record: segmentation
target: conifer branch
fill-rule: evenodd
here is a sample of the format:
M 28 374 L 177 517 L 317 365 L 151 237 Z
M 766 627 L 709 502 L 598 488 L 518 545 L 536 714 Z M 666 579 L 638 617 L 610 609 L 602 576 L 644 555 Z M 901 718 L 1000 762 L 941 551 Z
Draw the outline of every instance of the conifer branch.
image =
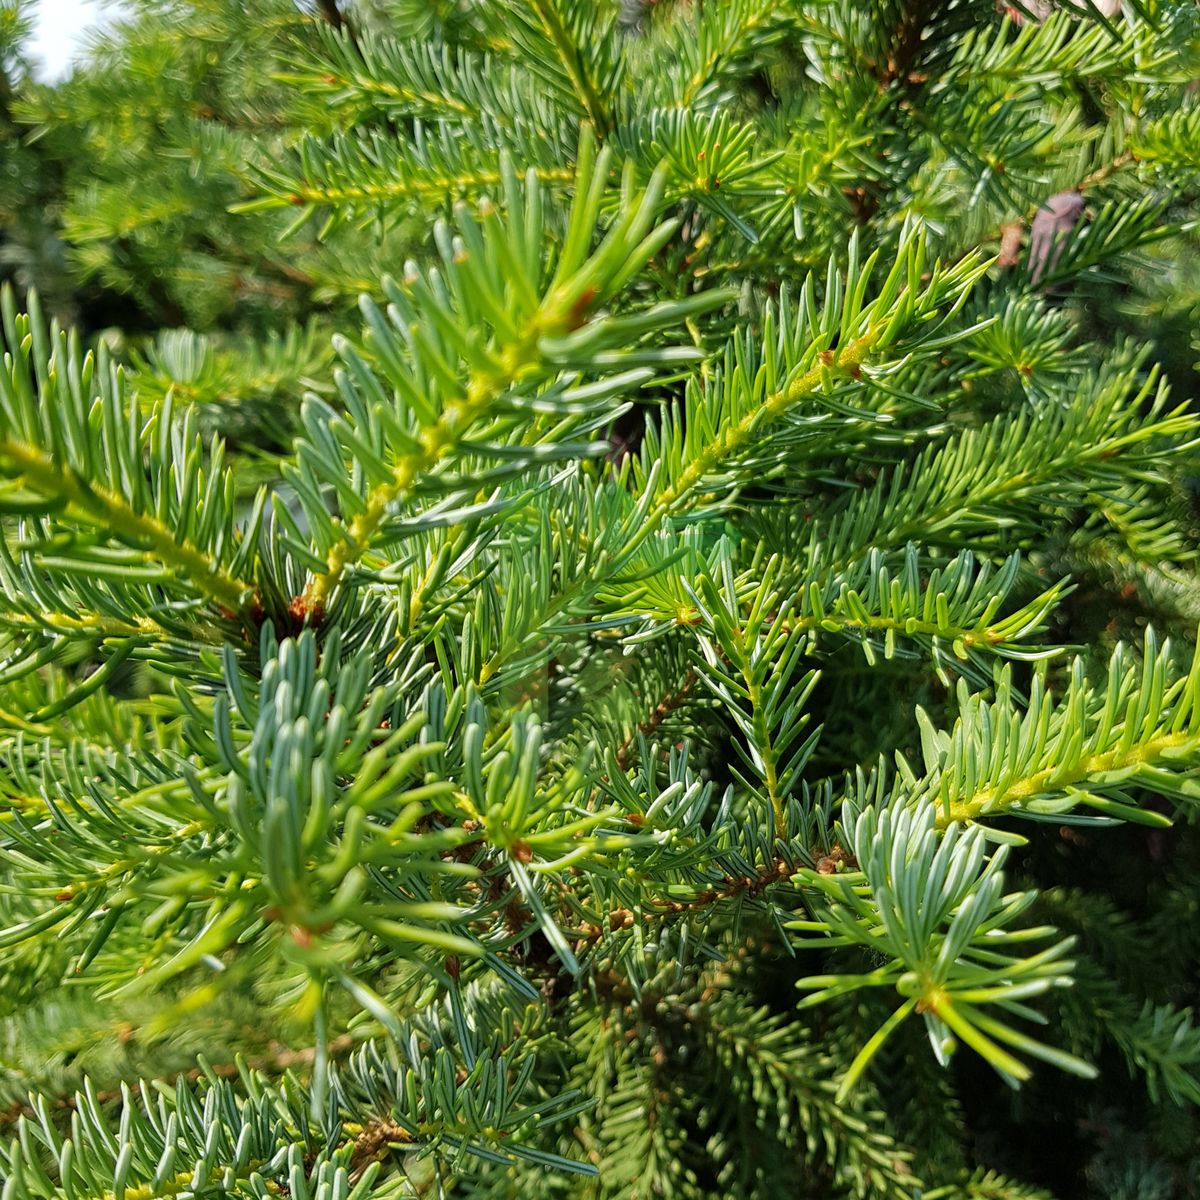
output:
M 673 681 L 671 688 L 661 696 L 645 720 L 639 724 L 634 734 L 624 740 L 617 748 L 615 757 L 618 768 L 623 771 L 629 766 L 635 745 L 638 741 L 652 737 L 673 709 L 677 708 L 687 700 L 696 678 L 694 669 L 689 668 L 676 686 Z
M 915 233 L 871 302 L 865 298 L 874 260 L 860 265 L 855 254 L 844 286 L 830 263 L 830 297 L 824 314 L 816 313 L 811 276 L 802 290 L 795 309 L 784 305 L 769 326 L 763 354 L 769 369 L 754 371 L 741 357 L 746 352 L 738 341 L 727 349 L 724 373 L 701 393 L 690 394 L 691 409 L 682 423 L 678 414 L 664 420 L 662 430 L 648 429 L 643 452 L 633 469 L 632 480 L 643 494 L 626 527 L 609 528 L 615 540 L 604 561 L 604 577 L 581 574 L 552 596 L 530 626 L 541 631 L 606 587 L 618 572 L 637 562 L 637 555 L 665 527 L 673 512 L 686 502 L 696 503 L 699 488 L 717 482 L 729 491 L 741 481 L 744 462 L 770 440 L 770 430 L 810 402 L 817 405 L 846 381 L 852 390 L 864 385 L 871 373 L 887 376 L 887 363 L 868 364 L 873 352 L 888 348 L 900 356 L 907 337 L 918 345 L 929 330 L 920 328 L 941 316 L 944 321 L 961 305 L 981 269 L 973 257 L 947 270 L 936 270 L 921 290 L 919 265 L 924 261 L 924 239 Z M 500 647 L 481 667 L 480 683 L 494 677 L 519 644 Z M 779 377 L 779 387 L 764 381 Z
M 679 39 L 685 49 L 679 57 L 679 65 L 685 72 L 676 93 L 676 103 L 684 109 L 699 104 L 709 90 L 726 78 L 739 74 L 746 75 L 765 50 L 781 37 L 787 27 L 779 20 L 774 0 L 733 0 L 725 5 L 701 8 L 695 15 L 695 36 Z
M 57 329 L 46 330 L 34 295 L 28 317 L 17 315 L 11 290 L 3 293 L 5 340 L 11 349 L 0 377 L 0 472 L 13 481 L 3 499 L 19 513 L 43 517 L 57 523 L 83 525 L 130 547 L 134 553 L 119 560 L 124 575 L 196 591 L 234 614 L 242 609 L 255 589 L 236 574 L 254 548 L 262 499 L 241 531 L 234 522 L 232 477 L 222 466 L 223 447 L 214 444 L 206 472 L 192 413 L 176 426 L 169 400 L 144 427 L 125 397 L 124 381 L 102 352 L 98 365 Z M 58 560 L 44 554 L 42 564 L 69 572 L 86 566 L 95 577 L 115 574 L 104 547 L 74 546 L 70 537 Z M 152 446 L 161 456 L 158 467 L 149 471 L 142 457 Z M 54 542 L 43 527 L 33 544 Z
M 657 525 L 717 467 L 737 457 L 752 437 L 837 379 L 855 376 L 887 327 L 881 322 L 868 328 L 843 347 L 822 353 L 818 362 L 782 389 L 768 396 L 761 413 L 748 413 L 738 423 L 727 428 L 720 437 L 689 462 L 683 473 L 659 495 L 648 519 L 653 525 Z
M 559 415 L 588 414 L 572 402 L 603 403 L 623 389 L 643 383 L 651 373 L 643 368 L 610 377 L 606 382 L 570 389 L 563 374 L 593 362 L 618 363 L 626 356 L 615 350 L 627 336 L 645 336 L 687 315 L 714 307 L 726 298 L 722 293 L 700 294 L 675 304 L 661 304 L 626 317 L 591 317 L 595 309 L 619 291 L 676 229 L 672 221 L 652 228 L 665 181 L 659 170 L 643 193 L 633 193 L 631 170 L 624 172 L 623 208 L 598 251 L 587 254 L 606 181 L 608 150 L 594 162 L 593 142 L 586 133 L 580 151 L 576 197 L 568 236 L 548 283 L 543 282 L 542 250 L 536 225 L 541 203 L 537 179 L 528 176 L 522 192 L 510 168 L 505 175 L 508 227 L 489 204 L 480 213 L 491 238 L 486 243 L 464 209 L 458 213 L 464 237 L 455 243 L 446 227 L 439 232 L 443 266 L 458 295 L 447 304 L 438 294 L 441 284 L 409 277 L 410 296 L 392 287 L 393 306 L 415 318 L 425 310 L 438 324 L 403 349 L 395 332 L 373 317 L 371 331 L 409 408 L 390 421 L 399 450 L 390 463 L 375 457 L 370 488 L 353 500 L 354 513 L 335 528 L 317 504 L 315 483 L 304 489 L 314 499 L 308 510 L 327 532 L 323 564 L 304 593 L 303 610 L 321 612 L 346 570 L 370 550 L 396 501 L 410 495 L 418 484 L 429 487 L 434 467 L 460 450 L 521 465 L 578 454 L 585 448 L 577 443 L 506 446 L 477 440 L 487 422 L 510 414 L 524 392 L 541 391 L 525 402 L 554 412 L 556 392 L 568 406 Z M 450 328 L 456 311 L 481 306 L 491 314 L 493 338 L 485 350 L 466 346 L 456 334 L 439 346 L 439 331 Z M 333 478 L 345 473 L 341 463 L 318 458 L 325 448 L 302 451 L 302 467 Z M 438 382 L 438 395 L 421 396 L 426 368 Z M 501 273 L 521 265 L 506 296 Z M 367 382 L 360 359 L 347 362 L 356 379 Z M 346 428 L 354 452 L 363 448 L 362 438 Z M 680 359 L 679 353 L 652 353 L 651 361 Z M 569 427 L 560 423 L 556 435 L 564 440 Z
M 371 206 L 414 199 L 427 201 L 483 194 L 502 183 L 500 169 L 485 169 L 448 174 L 437 174 L 426 177 L 414 176 L 379 183 L 299 185 L 287 197 L 286 202 L 299 205 L 345 207 L 355 205 Z M 535 167 L 530 168 L 541 183 L 566 185 L 575 174 L 570 168 Z M 241 211 L 255 211 L 261 208 L 278 206 L 279 202 L 273 201 L 268 205 L 256 202 L 242 206 Z
M 148 617 L 140 617 L 135 620 L 127 620 L 95 612 L 52 612 L 42 611 L 35 614 L 21 611 L 0 611 L 0 625 L 15 633 L 27 633 L 37 630 L 51 630 L 97 636 L 103 638 L 117 638 L 141 636 L 151 636 L 165 641 L 171 638 L 170 630 Z M 209 635 L 209 640 L 217 641 L 215 635 Z M 7 595 L 6 600 L 12 601 L 12 597 Z
M 338 109 L 357 103 L 364 108 L 375 105 L 398 116 L 446 117 L 458 120 L 497 110 L 496 97 L 487 91 L 495 65 L 482 63 L 465 54 L 452 55 L 445 46 L 435 47 L 422 42 L 397 42 L 369 31 L 354 41 L 336 32 L 321 39 L 320 54 L 310 52 L 295 67 L 278 75 L 280 80 L 326 98 Z
M 527 0 L 554 48 L 584 111 L 597 137 L 602 141 L 611 129 L 611 121 L 596 81 L 591 75 L 582 45 L 574 39 L 559 7 L 559 0 Z
M 705 1026 L 713 1034 L 715 1057 L 725 1066 L 739 1091 L 755 1085 L 757 1075 L 769 1082 L 777 1112 L 783 1118 L 791 1106 L 797 1106 L 804 1122 L 819 1120 L 824 1127 L 832 1126 L 841 1132 L 831 1156 L 836 1178 L 880 1189 L 883 1194 L 909 1195 L 920 1179 L 911 1169 L 911 1153 L 894 1141 L 871 1116 L 842 1106 L 834 1097 L 835 1087 L 814 1060 L 820 1052 L 807 1039 L 801 1040 L 767 1009 L 751 1010 L 727 987 L 719 991 L 711 1007 L 706 1009 Z M 746 1068 L 751 1067 L 752 1081 L 745 1081 Z
M 1196 789 L 1187 774 L 1173 775 L 1163 766 L 1194 762 L 1200 754 L 1200 660 L 1186 673 L 1173 672 L 1170 645 L 1160 647 L 1152 630 L 1147 632 L 1142 668 L 1132 666 L 1125 646 L 1119 646 L 1109 665 L 1107 680 L 1100 687 L 1089 683 L 1081 661 L 1076 660 L 1062 701 L 1054 703 L 1041 676 L 1036 676 L 1024 713 L 1017 716 L 1010 678 L 1003 677 L 992 705 L 975 696 L 968 700 L 950 738 L 935 733 L 922 713 L 923 747 L 930 773 L 917 791 L 937 798 L 938 828 L 1009 812 L 1028 815 L 1051 814 L 1068 821 L 1069 810 L 1082 805 L 1100 814 L 1155 825 L 1170 821 L 1136 805 L 1128 790 L 1140 783 L 1184 799 Z
M 218 603 L 237 612 L 253 589 L 251 584 L 234 578 L 216 562 L 187 539 L 179 540 L 171 530 L 159 520 L 133 510 L 123 498 L 95 485 L 89 484 L 32 447 L 9 439 L 0 439 L 0 461 L 8 467 L 6 473 L 43 495 L 54 498 L 64 503 L 66 515 L 91 524 L 134 546 L 146 546 L 153 560 L 177 570 L 181 576 Z

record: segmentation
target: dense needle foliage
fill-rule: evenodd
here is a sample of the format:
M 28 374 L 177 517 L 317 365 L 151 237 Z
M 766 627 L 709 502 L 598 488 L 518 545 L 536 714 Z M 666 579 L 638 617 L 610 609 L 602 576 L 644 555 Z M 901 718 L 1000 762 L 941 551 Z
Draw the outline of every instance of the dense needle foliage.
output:
M 1200 696 L 1195 317 L 1200 313 L 1200 8 L 1185 0 L 320 0 L 128 0 L 66 81 L 37 83 L 26 59 L 29 4 L 0 3 L 0 994 L 0 1192 L 4 1200 L 239 1196 L 817 1200 L 832 1197 L 1155 1200 L 1200 1196 Z

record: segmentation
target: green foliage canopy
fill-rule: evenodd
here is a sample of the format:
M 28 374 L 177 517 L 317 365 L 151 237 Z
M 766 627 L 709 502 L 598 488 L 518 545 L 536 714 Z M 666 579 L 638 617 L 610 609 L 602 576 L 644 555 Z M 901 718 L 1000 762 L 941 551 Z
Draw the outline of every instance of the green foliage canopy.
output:
M 663 1197 L 1191 1195 L 1197 1164 L 1197 775 L 1200 770 L 1200 657 L 1196 656 L 1194 331 L 1200 18 L 1189 5 L 886 0 L 363 4 L 139 0 L 60 85 L 29 80 L 17 10 L 0 8 L 0 137 L 29 167 L 0 179 L 6 265 L 0 405 L 0 964 L 8 1044 L 0 1058 L 3 1197 Z M 1065 1104 L 1083 1111 L 1057 1177 L 1027 1154 Z M 1112 1150 L 1094 1145 L 1097 1122 L 1122 1128 Z M 35 222 L 14 216 L 33 194 L 49 198 Z

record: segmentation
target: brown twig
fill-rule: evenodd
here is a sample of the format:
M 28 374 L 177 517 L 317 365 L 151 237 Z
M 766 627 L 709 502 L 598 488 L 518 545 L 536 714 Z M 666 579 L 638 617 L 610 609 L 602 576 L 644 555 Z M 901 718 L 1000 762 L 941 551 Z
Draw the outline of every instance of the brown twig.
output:
M 696 680 L 695 670 L 689 667 L 678 688 L 665 692 L 647 718 L 637 726 L 633 734 L 618 747 L 616 754 L 617 765 L 622 771 L 628 767 L 634 745 L 638 738 L 651 736 L 658 729 L 669 714 L 680 706 L 687 698 Z
M 643 911 L 639 914 L 624 908 L 615 909 L 609 916 L 607 927 L 600 925 L 585 925 L 578 947 L 599 940 L 606 933 L 632 927 L 638 916 L 674 917 L 699 910 L 721 902 L 737 899 L 755 899 L 770 887 L 790 877 L 798 868 L 794 861 L 777 855 L 757 872 L 742 876 L 725 876 L 720 885 L 705 889 L 686 901 L 662 898 L 652 902 L 658 906 L 650 912 Z M 821 874 L 834 874 L 840 866 L 855 870 L 858 865 L 853 856 L 836 844 L 828 853 L 816 859 L 814 869 Z

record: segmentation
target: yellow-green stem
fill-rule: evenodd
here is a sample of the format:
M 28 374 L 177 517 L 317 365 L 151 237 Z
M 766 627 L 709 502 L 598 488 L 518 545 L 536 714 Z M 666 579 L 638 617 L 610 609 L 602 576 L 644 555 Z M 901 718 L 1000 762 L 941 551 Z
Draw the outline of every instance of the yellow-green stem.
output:
M 232 610 L 238 610 L 252 589 L 250 584 L 233 578 L 211 558 L 187 540 L 179 541 L 168 527 L 155 518 L 135 511 L 122 497 L 85 481 L 72 470 L 56 465 L 51 457 L 28 445 L 7 439 L 0 439 L 0 459 L 14 464 L 20 477 L 42 495 L 64 498 L 72 515 L 90 522 L 123 541 L 149 548 L 157 561 L 178 571 L 181 576 L 215 601 Z
M 496 371 L 473 373 L 461 399 L 446 404 L 435 422 L 421 431 L 419 448 L 401 456 L 392 469 L 391 478 L 369 491 L 364 509 L 353 518 L 338 541 L 327 552 L 325 571 L 312 579 L 304 593 L 305 608 L 316 612 L 325 606 L 349 566 L 358 561 L 369 549 L 374 536 L 385 520 L 390 506 L 410 491 L 417 479 L 455 449 L 464 433 L 506 387 L 511 384 L 534 359 L 541 326 L 536 319 L 524 337 L 505 351 Z
M 391 181 L 386 184 L 336 188 L 303 187 L 289 197 L 292 203 L 328 205 L 358 201 L 392 201 L 412 196 L 436 198 L 480 191 L 499 186 L 504 181 L 499 171 L 484 171 L 427 178 L 411 178 Z M 542 183 L 570 183 L 574 178 L 574 171 L 566 168 L 534 168 L 534 173 Z M 247 211 L 254 207 L 267 207 L 266 203 L 254 202 L 243 207 Z M 286 203 L 282 198 L 270 206 Z
M 787 836 L 785 824 L 785 809 L 783 799 L 779 792 L 776 756 L 762 704 L 761 688 L 751 680 L 749 669 L 743 668 L 743 677 L 746 682 L 753 714 L 752 718 L 757 746 L 763 762 L 763 775 L 768 797 L 773 809 L 776 838 L 783 838 Z
M 556 49 L 580 101 L 598 137 L 602 140 L 607 133 L 610 125 L 608 113 L 596 89 L 594 82 L 590 79 L 581 62 L 578 47 L 571 39 L 552 0 L 531 0 L 531 4 Z
M 1137 746 L 1124 753 L 1116 750 L 1081 758 L 1072 772 L 1064 773 L 1057 767 L 1049 767 L 1008 785 L 1002 789 L 986 788 L 974 793 L 969 799 L 951 805 L 939 813 L 936 826 L 943 829 L 954 823 L 972 820 L 992 809 L 1010 807 L 1032 797 L 1082 782 L 1091 776 L 1152 761 L 1171 749 L 1200 742 L 1200 733 L 1189 731 L 1167 734 Z

